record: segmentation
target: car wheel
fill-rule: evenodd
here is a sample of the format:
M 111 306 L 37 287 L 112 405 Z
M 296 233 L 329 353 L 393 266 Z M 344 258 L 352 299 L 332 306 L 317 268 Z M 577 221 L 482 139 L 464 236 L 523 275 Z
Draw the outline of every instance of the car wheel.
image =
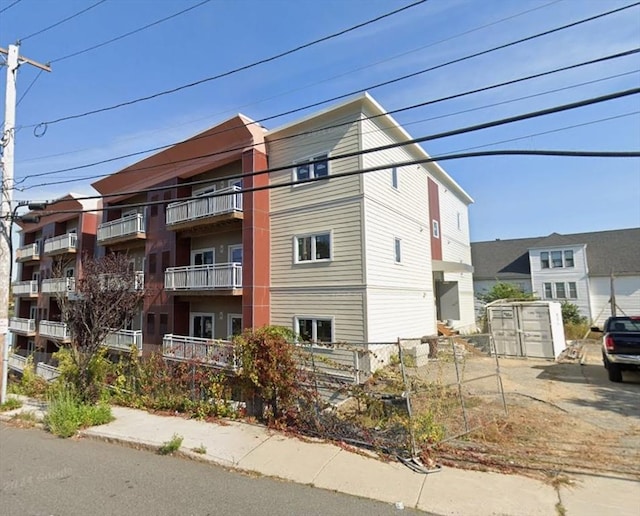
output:
M 610 363 L 609 361 L 607 369 L 608 373 L 608 377 L 611 382 L 615 382 L 617 383 L 622 382 L 622 372 L 620 367 L 618 364 Z

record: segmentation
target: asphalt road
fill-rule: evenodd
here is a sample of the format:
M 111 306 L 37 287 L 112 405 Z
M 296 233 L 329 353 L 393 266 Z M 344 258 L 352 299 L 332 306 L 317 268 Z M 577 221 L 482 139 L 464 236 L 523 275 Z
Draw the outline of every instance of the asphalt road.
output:
M 421 512 L 407 509 L 401 511 L 391 505 L 264 477 L 252 477 L 211 465 L 90 440 L 59 439 L 38 429 L 18 429 L 0 423 L 0 514 L 28 516 L 144 515 L 320 515 L 359 515 L 426 514 Z

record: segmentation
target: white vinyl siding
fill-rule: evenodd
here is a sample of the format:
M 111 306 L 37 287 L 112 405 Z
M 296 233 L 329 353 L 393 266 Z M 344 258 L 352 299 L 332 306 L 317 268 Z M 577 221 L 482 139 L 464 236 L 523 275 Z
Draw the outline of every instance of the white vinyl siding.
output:
M 323 289 L 279 289 L 271 291 L 271 324 L 283 326 L 295 330 L 295 317 L 305 318 L 328 319 L 333 320 L 333 330 L 335 339 L 339 341 L 352 342 L 365 342 L 365 337 L 363 313 L 364 309 L 364 296 L 362 290 L 347 290 L 338 287 Z
M 640 314 L 640 275 L 634 275 L 632 276 L 616 276 L 614 280 L 614 284 L 616 295 L 616 302 L 619 308 L 618 315 L 625 313 L 631 315 L 636 315 Z M 590 301 L 592 308 L 592 317 L 595 319 L 594 324 L 601 325 L 611 314 L 609 301 L 610 297 L 610 277 L 590 277 L 589 282 Z M 581 299 L 580 306 L 583 304 Z
M 367 308 L 368 338 L 369 342 L 395 342 L 398 337 L 417 337 L 436 334 L 436 328 L 433 291 L 426 289 L 422 290 L 412 289 L 388 289 L 368 288 L 367 293 Z

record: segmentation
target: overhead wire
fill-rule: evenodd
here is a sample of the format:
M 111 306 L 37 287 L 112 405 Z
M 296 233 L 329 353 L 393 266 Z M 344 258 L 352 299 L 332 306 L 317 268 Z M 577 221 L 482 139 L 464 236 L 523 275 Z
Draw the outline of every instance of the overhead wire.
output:
M 24 127 L 47 127 L 61 122 L 84 117 L 116 109 L 170 94 L 230 75 L 285 56 L 302 49 L 361 27 L 420 4 L 427 0 L 421 0 L 412 4 L 339 32 L 289 50 L 268 58 L 207 78 L 153 94 L 109 106 L 62 117 L 52 120 L 26 126 Z M 635 3 L 611 10 L 529 36 L 456 59 L 382 82 L 370 87 L 353 91 L 321 101 L 309 104 L 301 108 L 291 110 L 278 115 L 283 116 L 345 98 L 367 90 L 379 88 L 441 68 L 523 43 L 605 17 L 638 6 L 640 2 Z M 268 118 L 262 121 L 272 119 Z
M 243 104 L 232 110 L 228 110 L 201 117 L 177 124 L 172 124 L 171 128 L 179 127 L 226 114 L 238 112 L 241 109 L 265 102 L 321 84 L 397 59 L 424 49 L 432 47 L 499 24 L 564 1 L 565 0 L 553 0 L 553 1 L 528 9 L 513 14 L 453 35 L 391 56 L 387 58 L 375 61 L 363 66 L 351 69 L 347 71 L 318 80 L 300 87 L 295 88 L 252 102 Z M 39 156 L 32 158 L 21 160 L 21 163 L 53 158 L 62 156 L 84 152 L 93 148 L 89 148 L 77 149 L 60 153 Z M 166 130 L 166 128 L 160 128 L 149 132 L 154 133 Z M 124 139 L 123 141 L 130 141 L 138 137 Z
M 388 111 L 380 115 L 375 115 L 366 118 L 371 119 L 386 115 L 396 114 L 410 110 L 431 105 L 449 100 L 461 98 L 466 96 L 517 83 L 589 65 L 640 53 L 640 48 L 638 48 L 602 57 L 534 74 L 451 95 L 446 96 Z M 63 173 L 92 167 L 168 148 L 175 144 L 164 145 L 148 149 L 72 167 L 67 167 L 34 174 L 30 174 L 16 181 L 17 186 L 29 179 Z M 222 154 L 234 150 L 242 150 L 238 147 L 233 147 L 197 156 L 163 163 L 163 165 L 177 164 Z M 278 141 L 311 135 L 317 132 L 341 127 L 351 122 L 343 122 L 317 129 L 278 138 L 271 141 Z M 230 129 L 221 130 L 210 134 L 197 136 L 188 140 L 192 142 L 203 138 L 208 138 L 222 134 L 237 127 Z M 78 180 L 94 179 L 105 175 L 100 174 L 56 182 L 52 182 L 48 184 L 61 184 Z M 125 172 L 131 173 L 158 167 L 158 165 L 128 168 Z M 252 122 L 257 125 L 266 119 L 265 118 Z M 242 149 L 248 147 L 243 145 Z
M 20 0 L 15 0 L 14 2 L 9 5 L 5 7 L 0 10 L 0 14 L 4 13 L 6 11 L 12 7 L 16 5 L 22 1 Z
M 36 36 L 44 33 L 85 13 L 94 8 L 107 1 L 108 0 L 99 0 L 99 1 L 79 11 L 74 14 L 67 17 L 53 24 L 33 33 L 19 39 L 20 42 L 23 42 Z
M 513 116 L 420 137 L 403 141 L 335 155 L 330 155 L 325 158 L 305 161 L 309 165 L 321 162 L 330 162 L 369 154 L 422 143 L 430 141 L 468 133 L 558 113 L 639 94 L 640 88 L 633 88 L 582 100 Z M 79 199 L 103 199 L 109 197 L 119 197 L 172 189 L 176 187 L 174 185 L 147 188 L 143 190 L 122 191 L 111 194 L 103 194 L 95 196 L 84 196 Z M 272 167 L 263 170 L 246 173 L 228 175 L 217 179 L 224 180 L 240 179 L 289 170 L 295 165 L 291 163 L 282 166 Z M 211 183 L 212 179 L 204 179 L 179 184 L 182 186 L 192 186 Z M 386 168 L 390 167 L 387 163 Z
M 56 63 L 65 60 L 87 53 L 115 42 L 121 40 L 172 19 L 191 11 L 211 1 L 212 0 L 204 0 L 200 2 L 173 14 L 165 17 L 123 34 L 98 44 L 96 44 L 78 51 L 73 52 L 49 61 L 50 64 Z
M 273 61 L 326 41 L 330 40 L 410 9 L 420 5 L 429 0 L 418 0 L 412 3 L 363 22 L 331 34 L 297 46 L 288 50 L 279 53 L 216 75 L 208 77 L 166 90 L 149 95 L 102 108 L 97 109 L 78 114 L 66 116 L 50 121 L 46 121 L 26 127 L 48 126 L 62 122 L 116 109 L 171 94 L 244 71 Z
M 22 95 L 21 95 L 16 104 L 16 107 L 19 106 L 22 101 L 26 96 L 39 78 L 43 72 L 43 71 L 44 70 L 40 69 L 35 77 L 31 82 Z

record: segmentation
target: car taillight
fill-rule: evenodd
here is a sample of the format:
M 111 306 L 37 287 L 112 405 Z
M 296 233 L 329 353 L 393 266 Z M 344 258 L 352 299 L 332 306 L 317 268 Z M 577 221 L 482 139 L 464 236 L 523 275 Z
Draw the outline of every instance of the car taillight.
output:
M 615 347 L 614 340 L 611 336 L 606 336 L 604 341 L 605 347 L 607 351 L 614 351 Z

